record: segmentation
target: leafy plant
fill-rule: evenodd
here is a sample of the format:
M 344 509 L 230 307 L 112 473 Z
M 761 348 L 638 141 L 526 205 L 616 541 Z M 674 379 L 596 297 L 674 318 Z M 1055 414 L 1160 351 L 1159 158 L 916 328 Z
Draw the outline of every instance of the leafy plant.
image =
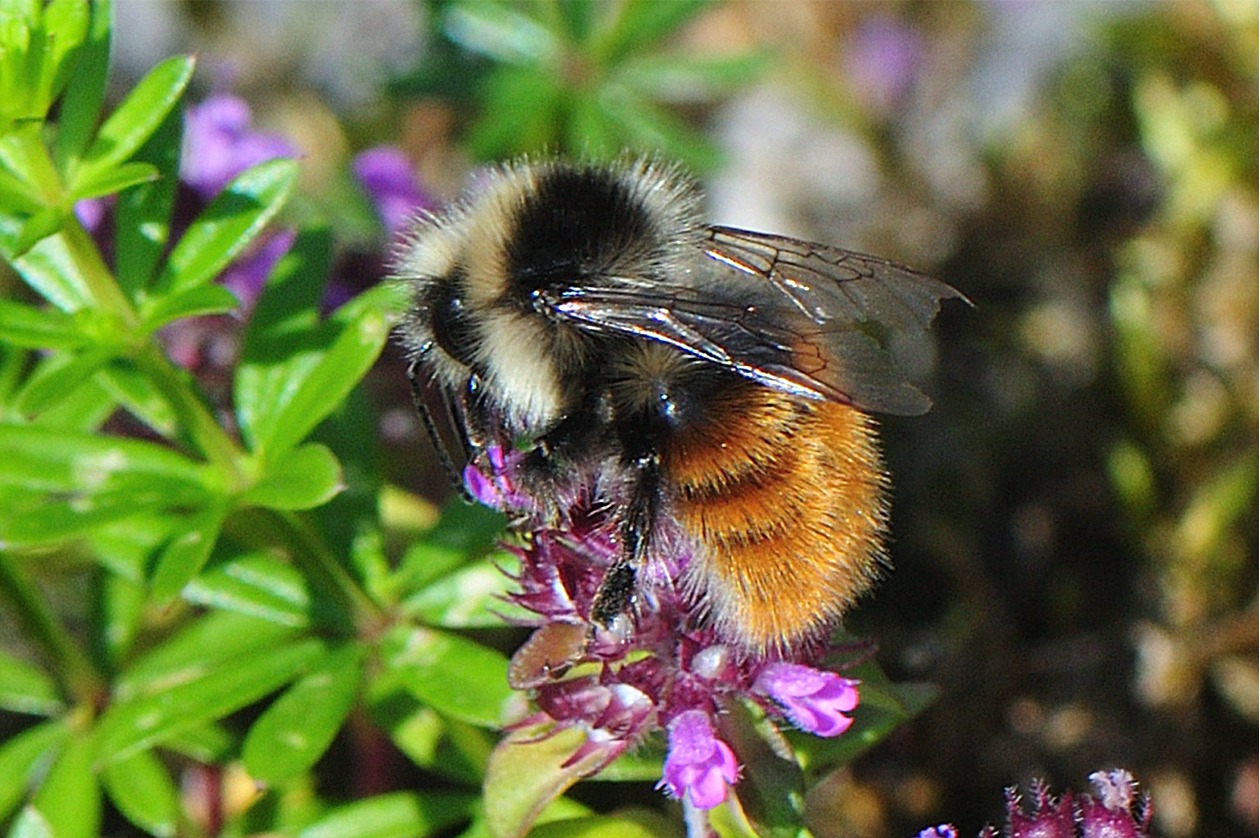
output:
M 710 3 L 706 0 L 681 0 L 665 3 L 643 0 L 616 3 L 564 2 L 470 2 L 451 0 L 430 5 L 437 35 L 427 62 L 414 74 L 396 84 L 397 92 L 442 96 L 458 106 L 476 102 L 476 108 L 467 114 L 467 146 L 481 160 L 495 160 L 544 150 L 600 158 L 613 157 L 627 148 L 666 155 L 700 169 L 712 168 L 719 160 L 716 148 L 675 113 L 680 106 L 704 105 L 759 76 L 770 63 L 767 54 L 744 51 L 723 56 L 693 55 L 671 44 L 682 27 Z
M 296 186 L 297 162 L 272 158 L 238 173 L 185 227 L 175 221 L 185 99 L 195 62 L 180 56 L 157 65 L 107 115 L 104 110 L 112 9 L 108 0 L 0 0 L 0 253 L 12 271 L 0 309 L 0 591 L 16 633 L 0 653 L 0 816 L 13 836 L 92 836 L 122 820 L 153 836 L 280 830 L 308 836 L 421 835 L 465 825 L 467 835 L 522 834 L 537 821 L 546 835 L 659 834 L 674 829 L 654 813 L 633 808 L 603 819 L 563 793 L 583 775 L 564 762 L 574 745 L 568 733 L 535 743 L 498 739 L 501 729 L 527 715 L 527 697 L 508 687 L 504 603 L 514 556 L 494 547 L 503 516 L 456 504 L 427 529 L 407 522 L 436 517 L 417 500 L 383 484 L 374 417 L 359 386 L 387 342 L 399 290 L 381 284 L 326 314 L 320 309 L 336 247 L 331 231 L 315 224 L 300 228 L 248 306 L 217 280 L 266 241 Z M 469 139 L 482 155 L 508 153 L 509 139 L 556 126 L 561 147 L 589 138 L 600 153 L 630 140 L 704 162 L 711 151 L 649 101 L 671 85 L 728 85 L 752 73 L 760 60 L 746 57 L 710 64 L 657 55 L 652 49 L 700 6 L 631 2 L 610 17 L 594 3 L 538 6 L 536 18 L 506 3 L 440 6 L 447 32 L 474 39 L 503 65 L 481 76 L 488 108 Z M 775 835 L 801 832 L 803 783 L 846 761 L 924 705 L 928 693 L 891 686 L 871 667 L 859 736 L 837 743 L 799 743 L 799 757 L 768 749 L 748 769 L 763 798 L 749 816 Z M 350 732 L 388 742 L 421 772 L 422 782 L 338 805 L 312 792 L 320 763 Z M 172 359 L 171 346 L 184 331 L 222 314 L 245 321 L 226 396 Z M 493 105 L 544 81 L 544 66 L 581 59 L 593 81 L 542 96 L 551 106 L 512 121 Z M 242 771 L 263 789 L 252 806 L 201 817 L 188 811 L 180 779 L 209 779 L 217 812 L 230 771 Z M 661 774 L 660 748 L 650 743 L 612 763 L 602 779 L 653 783 Z M 107 227 L 90 230 L 79 217 L 88 200 L 107 203 Z M 749 716 L 744 733 L 754 740 L 762 720 Z M 727 834 L 748 834 L 750 825 L 730 823 Z M 519 52 L 527 35 L 542 53 Z

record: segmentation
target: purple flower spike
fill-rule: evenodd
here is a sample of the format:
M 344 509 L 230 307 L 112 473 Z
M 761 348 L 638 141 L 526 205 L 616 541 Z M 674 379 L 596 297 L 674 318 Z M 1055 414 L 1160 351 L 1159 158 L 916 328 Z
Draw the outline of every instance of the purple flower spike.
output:
M 856 681 L 844 678 L 833 672 L 823 671 L 799 664 L 781 662 L 768 665 L 756 678 L 753 688 L 769 697 L 779 705 L 787 717 L 800 729 L 825 737 L 837 736 L 847 730 L 852 723 L 852 717 L 844 715 L 856 709 L 859 699 Z
M 181 180 L 188 184 L 205 200 L 209 200 L 236 176 L 253 165 L 275 158 L 298 156 L 297 150 L 280 135 L 259 133 L 252 129 L 252 115 L 248 104 L 240 98 L 225 94 L 215 94 L 186 112 L 183 157 L 181 163 Z
M 421 188 L 415 176 L 411 162 L 400 149 L 390 146 L 379 146 L 362 152 L 355 157 L 351 165 L 353 172 L 368 193 L 384 225 L 391 235 L 397 234 L 418 211 L 432 205 L 431 201 Z
M 1151 816 L 1149 801 L 1137 792 L 1136 782 L 1130 773 L 1121 768 L 1108 772 L 1096 772 L 1089 777 L 1098 799 L 1084 795 L 1079 804 L 1083 838 L 1141 838 L 1147 834 Z
M 702 710 L 689 710 L 680 714 L 669 724 L 668 733 L 669 747 L 661 783 L 673 797 L 681 799 L 686 796 L 692 805 L 701 810 L 711 809 L 725 800 L 728 787 L 738 779 L 738 766 L 732 751 L 726 743 L 717 738 L 708 715 Z

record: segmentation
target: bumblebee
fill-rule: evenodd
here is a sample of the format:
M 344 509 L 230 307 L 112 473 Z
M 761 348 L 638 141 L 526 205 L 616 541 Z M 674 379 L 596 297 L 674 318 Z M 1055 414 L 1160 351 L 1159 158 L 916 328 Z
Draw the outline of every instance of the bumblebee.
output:
M 953 288 L 888 261 L 821 244 L 702 223 L 700 191 L 681 170 L 655 160 L 628 158 L 609 164 L 530 160 L 495 168 L 477 192 L 416 224 L 397 262 L 396 275 L 409 286 L 411 305 L 399 329 L 417 394 L 428 381 L 440 392 L 464 458 L 475 461 L 492 445 L 526 445 L 512 476 L 554 521 L 584 492 L 610 511 L 619 548 L 586 617 L 607 627 L 635 605 L 636 573 L 666 549 L 688 555 L 681 584 L 719 637 L 748 655 L 773 656 L 821 639 L 880 575 L 888 517 L 888 482 L 871 413 L 918 414 L 931 404 L 901 373 L 893 346 L 921 344 L 942 300 L 962 297 Z M 425 416 L 440 451 L 447 446 L 431 414 Z

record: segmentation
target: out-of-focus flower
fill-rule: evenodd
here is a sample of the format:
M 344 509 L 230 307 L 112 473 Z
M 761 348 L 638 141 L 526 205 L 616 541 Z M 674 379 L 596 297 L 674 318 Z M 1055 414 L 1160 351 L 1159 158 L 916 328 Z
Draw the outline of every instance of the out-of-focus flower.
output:
M 1096 772 L 1089 777 L 1094 789 L 1094 795 L 1065 793 L 1061 798 L 1054 797 L 1044 783 L 1034 782 L 1027 799 L 1013 787 L 1006 790 L 1007 825 L 1001 833 L 991 825 L 980 831 L 978 838 L 1147 838 L 1153 811 L 1149 799 L 1138 792 L 1134 777 L 1127 770 L 1117 769 L 1108 772 Z M 950 824 L 920 831 L 918 838 L 957 838 L 957 830 Z
M 925 829 L 920 832 L 916 838 L 958 838 L 957 830 L 951 825 L 943 825 Z
M 777 662 L 769 665 L 759 674 L 753 685 L 755 691 L 765 694 L 779 705 L 787 717 L 800 729 L 825 737 L 832 737 L 843 733 L 852 723 L 852 718 L 844 714 L 854 710 L 860 700 L 856 681 L 844 678 L 835 673 L 793 663 Z
M 378 146 L 359 153 L 350 164 L 353 173 L 366 190 L 386 230 L 392 235 L 397 235 L 420 210 L 431 207 L 432 202 L 415 177 L 414 169 L 410 161 L 402 150 L 391 146 Z
M 267 279 L 278 262 L 291 248 L 296 238 L 296 232 L 290 229 L 282 229 L 265 234 L 242 256 L 230 264 L 219 277 L 219 282 L 232 291 L 241 303 L 243 309 L 251 310 Z
M 594 501 L 592 487 L 576 486 L 568 497 L 532 498 L 512 478 L 523 453 L 490 446 L 465 470 L 465 484 L 474 499 L 516 515 L 528 537 L 524 546 L 509 548 L 522 560 L 511 601 L 534 616 L 524 622 L 538 629 L 513 658 L 509 678 L 516 687 L 535 689 L 539 711 L 517 726 L 585 729 L 588 740 L 567 764 L 599 752 L 595 771 L 654 731 L 666 730 L 668 748 L 661 786 L 699 811 L 718 805 L 738 778 L 738 757 L 729 745 L 716 737 L 721 717 L 740 701 L 754 701 L 773 717 L 822 736 L 836 736 L 847 730 L 859 698 L 855 681 L 807 665 L 818 649 L 799 649 L 797 661 L 735 654 L 702 619 L 703 604 L 688 598 L 679 580 L 692 557 L 685 539 L 665 531 L 662 542 L 671 546 L 637 571 L 635 613 L 621 616 L 609 627 L 589 622 L 591 608 L 607 568 L 620 557 L 609 505 Z M 566 679 L 569 668 L 583 674 Z
M 878 16 L 865 19 L 854 32 L 843 57 L 844 67 L 857 96 L 874 109 L 881 112 L 890 111 L 899 105 L 911 88 L 920 64 L 923 50 L 922 38 L 917 31 L 898 21 L 886 17 Z
M 185 132 L 180 172 L 181 181 L 189 186 L 204 200 L 209 200 L 237 175 L 252 166 L 270 159 L 298 156 L 298 151 L 289 141 L 279 135 L 259 132 L 253 129 L 251 110 L 245 101 L 229 94 L 216 94 L 187 110 L 185 117 Z
M 668 730 L 669 749 L 661 783 L 673 797 L 680 799 L 686 797 L 697 809 L 711 809 L 725 800 L 729 786 L 738 779 L 738 764 L 730 747 L 717 737 L 708 715 L 699 710 L 688 710 L 676 717 L 670 724 Z

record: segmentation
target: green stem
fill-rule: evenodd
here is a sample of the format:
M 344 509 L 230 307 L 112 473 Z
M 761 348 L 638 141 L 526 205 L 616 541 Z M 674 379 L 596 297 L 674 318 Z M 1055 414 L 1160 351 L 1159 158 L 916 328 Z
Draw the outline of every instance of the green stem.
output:
M 86 231 L 76 218 L 70 216 L 62 227 L 62 234 L 68 250 L 74 260 L 77 271 L 82 277 L 93 300 L 102 308 L 116 313 L 126 328 L 136 328 L 139 323 L 139 317 L 131 301 L 123 291 L 102 258 L 99 250 Z
M 13 556 L 0 554 L 0 592 L 12 603 L 16 616 L 29 635 L 41 646 L 52 664 L 65 693 L 80 704 L 93 705 L 106 689 L 104 681 L 95 666 L 50 609 L 44 597 L 34 584 L 21 573 Z
M 372 634 L 386 624 L 387 617 L 372 599 L 364 592 L 355 579 L 338 560 L 319 535 L 303 517 L 292 512 L 274 511 L 275 516 L 289 535 L 293 543 L 294 560 L 308 572 L 313 582 L 335 597 L 351 615 L 356 630 L 361 634 Z
M 196 392 L 192 378 L 187 372 L 175 366 L 156 343 L 151 341 L 136 354 L 134 359 L 138 367 L 162 394 L 175 413 L 179 421 L 201 454 L 223 470 L 233 484 L 228 490 L 242 489 L 251 483 L 246 464 L 247 456 L 214 416 L 211 410 Z

